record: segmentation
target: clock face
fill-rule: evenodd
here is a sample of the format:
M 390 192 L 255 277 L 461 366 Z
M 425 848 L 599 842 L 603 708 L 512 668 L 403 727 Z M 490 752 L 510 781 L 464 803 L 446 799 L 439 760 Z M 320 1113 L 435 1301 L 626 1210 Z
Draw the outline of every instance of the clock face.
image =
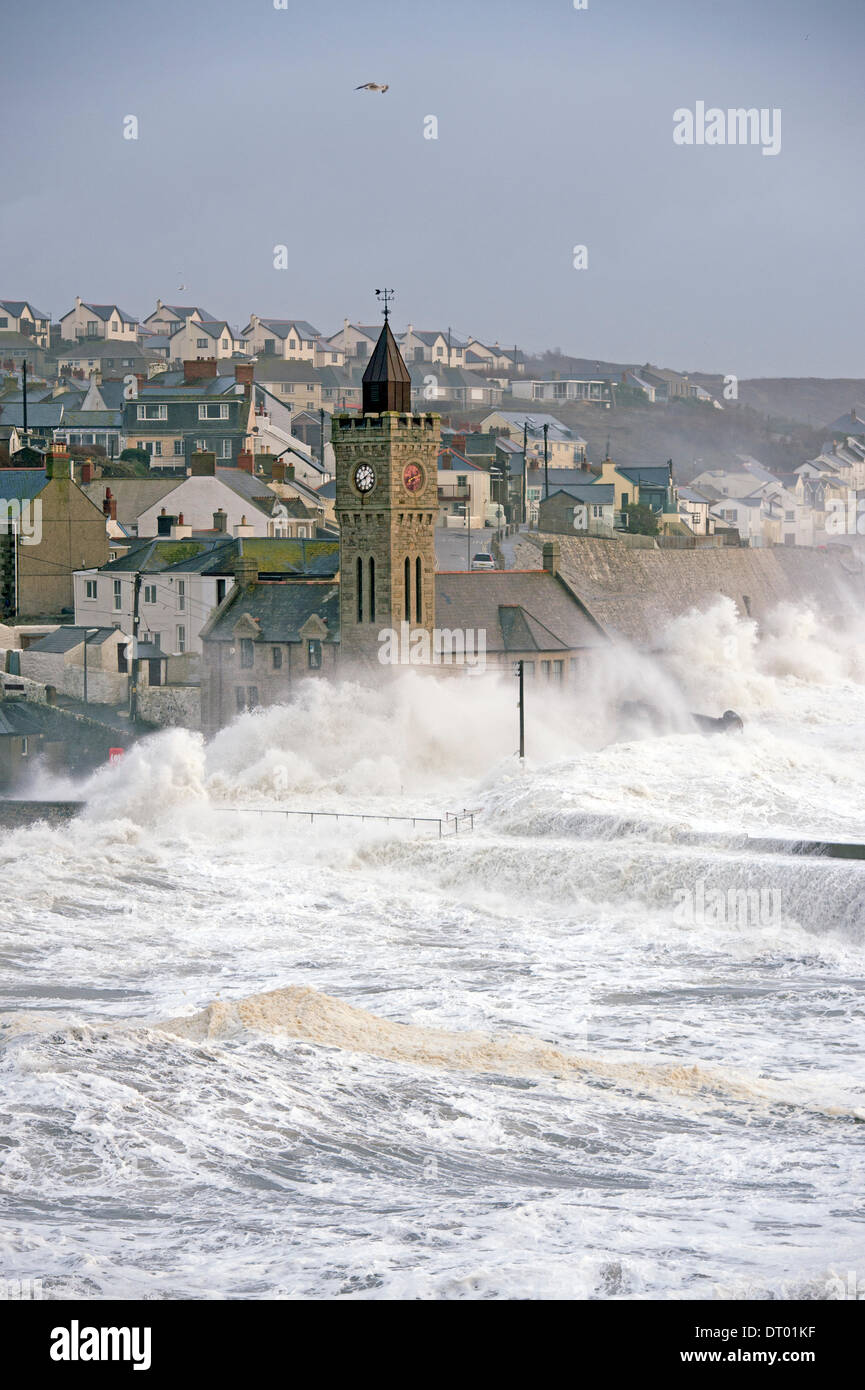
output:
M 372 466 L 363 462 L 356 467 L 354 474 L 354 484 L 358 491 L 362 493 L 367 493 L 371 491 L 375 484 L 375 472 Z
M 415 463 L 410 463 L 406 465 L 403 474 L 403 483 L 407 491 L 414 493 L 420 490 L 424 481 L 424 477 L 422 469 Z

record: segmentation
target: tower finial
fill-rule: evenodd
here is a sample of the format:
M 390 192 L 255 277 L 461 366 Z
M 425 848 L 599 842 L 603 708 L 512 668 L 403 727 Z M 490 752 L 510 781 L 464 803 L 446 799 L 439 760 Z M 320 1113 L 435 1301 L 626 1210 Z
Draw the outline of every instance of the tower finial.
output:
M 389 316 L 389 303 L 394 297 L 394 291 L 391 289 L 375 289 L 376 296 L 383 304 L 383 313 L 385 322 L 388 322 Z

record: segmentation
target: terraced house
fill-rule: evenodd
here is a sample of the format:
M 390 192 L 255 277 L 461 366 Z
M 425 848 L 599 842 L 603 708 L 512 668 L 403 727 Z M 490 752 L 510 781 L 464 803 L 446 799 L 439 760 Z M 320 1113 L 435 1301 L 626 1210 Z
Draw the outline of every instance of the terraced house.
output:
M 221 466 L 241 466 L 243 455 L 251 451 L 253 421 L 251 400 L 252 364 L 235 363 L 231 374 L 219 375 L 216 359 L 212 358 L 201 361 L 185 361 L 182 371 L 161 373 L 147 381 L 140 380 L 137 398 L 123 403 L 123 427 L 129 446 L 140 448 L 149 454 L 152 468 L 188 468 L 194 453 L 212 452 Z

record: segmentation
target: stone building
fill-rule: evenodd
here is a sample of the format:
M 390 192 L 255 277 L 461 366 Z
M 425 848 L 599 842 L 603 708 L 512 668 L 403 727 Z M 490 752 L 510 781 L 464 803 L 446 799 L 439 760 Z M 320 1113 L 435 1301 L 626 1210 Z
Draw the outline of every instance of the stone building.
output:
M 340 531 L 340 642 L 342 663 L 378 661 L 379 631 L 396 617 L 430 633 L 435 626 L 435 528 L 438 511 L 437 460 L 440 438 L 440 417 L 434 414 L 411 414 L 411 380 L 386 318 L 384 327 L 363 376 L 363 416 L 336 416 L 332 424 L 332 441 L 337 461 L 336 510 Z
M 105 515 L 73 480 L 69 455 L 59 446 L 47 454 L 44 468 L 0 469 L 0 618 L 71 615 L 74 605 L 73 572 L 107 563 L 109 551 Z
M 527 663 L 527 674 L 552 681 L 573 679 L 583 654 L 606 644 L 606 635 L 559 573 L 557 545 L 545 549 L 541 570 L 436 573 L 435 530 L 438 508 L 439 416 L 410 411 L 410 377 L 386 320 L 363 377 L 363 417 L 337 416 L 332 423 L 336 468 L 336 511 L 340 528 L 339 575 L 317 578 L 308 570 L 281 581 L 263 581 L 251 558 L 238 570 L 236 584 L 202 630 L 202 729 L 210 735 L 244 710 L 286 702 L 296 680 L 344 675 L 382 680 L 391 665 L 427 666 L 441 673 L 511 667 L 519 659 Z

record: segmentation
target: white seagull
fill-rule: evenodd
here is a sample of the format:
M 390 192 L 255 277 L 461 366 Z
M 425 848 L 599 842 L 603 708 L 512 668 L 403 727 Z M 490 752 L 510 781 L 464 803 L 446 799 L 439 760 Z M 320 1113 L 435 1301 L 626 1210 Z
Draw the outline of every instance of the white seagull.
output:
M 389 89 L 389 84 L 380 84 L 373 82 L 369 82 L 358 87 L 354 90 L 366 90 L 384 93 Z

